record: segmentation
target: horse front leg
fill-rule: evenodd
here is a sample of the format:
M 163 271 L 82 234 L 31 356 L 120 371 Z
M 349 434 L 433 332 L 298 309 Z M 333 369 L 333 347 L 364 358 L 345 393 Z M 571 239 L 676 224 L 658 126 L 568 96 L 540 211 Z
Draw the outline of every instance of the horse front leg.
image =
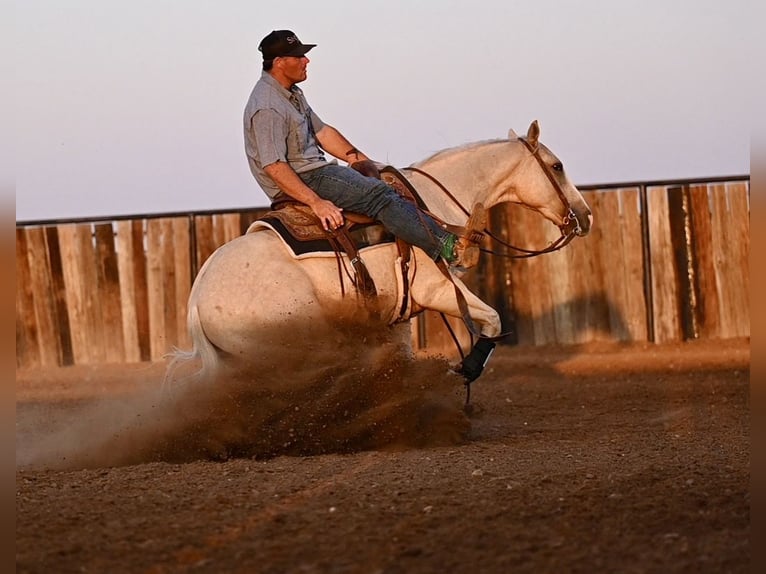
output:
M 419 305 L 427 309 L 437 311 L 453 317 L 459 318 L 479 325 L 479 339 L 456 370 L 460 374 L 469 382 L 476 380 L 481 374 L 495 347 L 493 339 L 501 333 L 501 322 L 497 311 L 473 294 L 460 279 L 452 275 L 448 277 L 434 265 L 429 267 L 425 278 L 419 274 L 424 272 L 422 266 L 418 271 L 418 277 L 412 289 L 413 300 Z M 465 303 L 464 307 L 461 303 L 461 298 Z M 469 315 L 464 318 L 464 311 Z

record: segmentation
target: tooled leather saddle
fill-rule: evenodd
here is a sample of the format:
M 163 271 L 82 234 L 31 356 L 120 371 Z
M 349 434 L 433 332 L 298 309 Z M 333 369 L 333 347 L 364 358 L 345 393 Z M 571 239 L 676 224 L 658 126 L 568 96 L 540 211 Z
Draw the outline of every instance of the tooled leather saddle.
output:
M 261 228 L 263 223 L 277 233 L 296 256 L 319 252 L 333 252 L 336 256 L 343 291 L 343 261 L 340 254 L 347 255 L 354 272 L 351 282 L 359 293 L 367 300 L 375 299 L 377 293 L 375 284 L 358 252 L 364 248 L 385 243 L 396 243 L 402 263 L 402 269 L 405 278 L 409 263 L 411 246 L 397 238 L 392 234 L 379 222 L 365 215 L 344 211 L 345 224 L 334 231 L 326 231 L 317 217 L 307 205 L 288 198 L 272 203 L 271 210 L 257 220 L 252 226 Z M 373 166 L 372 171 L 367 171 L 367 166 L 353 166 L 366 175 L 377 176 L 395 189 L 401 195 L 411 201 L 419 203 L 415 192 L 411 185 L 397 169 L 390 166 L 383 167 L 379 170 Z

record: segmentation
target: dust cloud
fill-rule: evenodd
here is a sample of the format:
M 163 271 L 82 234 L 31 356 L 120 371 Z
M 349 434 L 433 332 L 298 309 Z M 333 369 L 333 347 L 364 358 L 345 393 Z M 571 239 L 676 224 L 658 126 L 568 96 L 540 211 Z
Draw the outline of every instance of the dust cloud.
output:
M 212 380 L 182 380 L 163 388 L 159 381 L 140 393 L 94 400 L 44 402 L 24 406 L 17 418 L 17 469 L 74 469 L 129 465 L 158 461 L 174 463 L 242 457 L 264 458 L 281 455 L 308 455 L 456 444 L 464 442 L 471 427 L 462 407 L 465 396 L 462 378 L 450 372 L 447 361 L 440 358 L 414 359 L 398 342 L 393 329 L 362 330 L 348 325 L 329 325 L 324 337 L 319 337 L 315 324 L 311 330 L 311 341 L 301 341 L 299 328 L 276 340 L 292 342 L 247 364 L 240 364 Z

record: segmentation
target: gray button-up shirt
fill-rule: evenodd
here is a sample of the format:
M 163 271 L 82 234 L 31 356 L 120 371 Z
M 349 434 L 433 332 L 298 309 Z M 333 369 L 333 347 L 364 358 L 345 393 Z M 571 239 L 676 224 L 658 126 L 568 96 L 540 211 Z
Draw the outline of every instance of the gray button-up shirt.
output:
M 244 114 L 244 127 L 245 149 L 250 169 L 255 178 L 266 194 L 273 200 L 281 191 L 264 170 L 265 167 L 278 161 L 286 162 L 299 174 L 328 164 L 315 136 L 316 131 L 320 131 L 324 124 L 309 106 L 302 92 L 296 85 L 288 91 L 264 70 L 261 77 L 255 85 L 247 103 Z

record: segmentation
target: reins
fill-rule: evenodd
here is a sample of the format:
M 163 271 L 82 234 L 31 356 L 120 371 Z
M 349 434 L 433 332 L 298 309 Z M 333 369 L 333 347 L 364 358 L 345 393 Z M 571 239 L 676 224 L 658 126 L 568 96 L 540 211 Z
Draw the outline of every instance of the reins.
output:
M 497 243 L 521 254 L 503 253 L 497 252 L 490 249 L 481 248 L 482 252 L 497 256 L 514 259 L 525 259 L 560 250 L 572 241 L 574 237 L 582 234 L 582 227 L 578 218 L 558 181 L 551 172 L 549 167 L 539 155 L 539 146 L 533 146 L 523 137 L 519 139 L 538 163 L 555 190 L 565 209 L 566 213 L 559 227 L 561 234 L 559 238 L 543 249 L 533 250 L 517 247 L 501 239 L 485 228 L 484 233 Z M 481 339 L 485 339 L 493 342 L 508 336 L 510 332 L 502 333 L 495 337 L 482 337 L 467 311 L 464 298 L 461 300 L 462 293 L 455 287 L 459 305 L 463 319 L 470 334 L 472 348 L 474 343 L 474 335 Z M 465 215 L 470 217 L 470 212 L 438 179 L 426 171 L 416 167 L 411 166 L 402 169 L 421 175 L 429 180 L 441 190 Z M 439 313 L 457 349 L 462 361 L 466 360 L 465 355 L 452 327 L 447 320 L 444 313 Z M 466 384 L 466 408 L 470 401 L 470 391 L 471 385 L 469 380 Z M 423 200 L 412 185 L 411 190 L 417 198 L 419 205 L 424 206 Z M 440 267 L 443 273 L 449 277 L 449 271 L 444 268 Z
M 567 214 L 564 218 L 562 225 L 566 226 L 572 221 L 574 221 L 574 227 L 571 233 L 578 235 L 582 233 L 582 228 L 578 218 L 565 195 L 558 181 L 551 172 L 547 164 L 542 159 L 539 154 L 539 144 L 533 148 L 526 138 L 518 138 L 525 146 L 536 160 L 556 191 L 566 210 Z
M 543 249 L 533 250 L 517 247 L 498 237 L 489 230 L 485 229 L 484 233 L 494 241 L 507 248 L 522 254 L 503 253 L 481 247 L 481 251 L 496 256 L 514 259 L 521 259 L 534 257 L 559 250 L 566 246 L 576 236 L 582 232 L 581 224 L 564 193 L 559 183 L 550 171 L 549 166 L 540 158 L 538 146 L 533 147 L 524 137 L 518 138 L 538 163 L 555 190 L 567 212 L 559 228 L 562 235 L 555 241 Z M 420 174 L 428 179 L 440 189 L 466 216 L 470 216 L 469 210 L 436 178 L 426 171 L 416 167 L 412 166 L 402 169 Z M 565 231 L 573 222 L 574 224 L 569 231 Z

